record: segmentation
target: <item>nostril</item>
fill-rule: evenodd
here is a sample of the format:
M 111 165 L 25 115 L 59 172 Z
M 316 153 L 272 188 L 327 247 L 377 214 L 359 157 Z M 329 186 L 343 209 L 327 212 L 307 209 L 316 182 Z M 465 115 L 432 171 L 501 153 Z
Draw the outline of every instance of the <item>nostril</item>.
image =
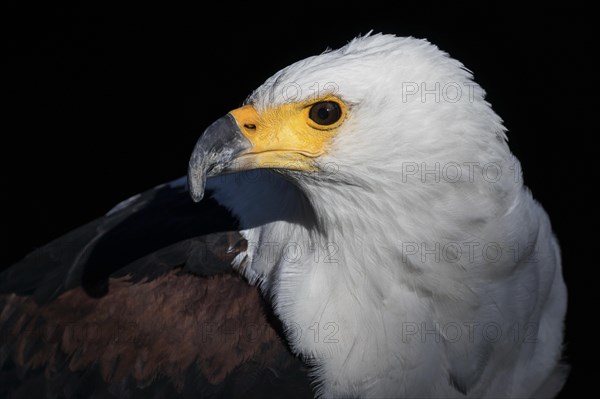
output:
M 254 124 L 244 124 L 244 127 L 247 129 L 255 130 L 256 129 L 256 125 Z

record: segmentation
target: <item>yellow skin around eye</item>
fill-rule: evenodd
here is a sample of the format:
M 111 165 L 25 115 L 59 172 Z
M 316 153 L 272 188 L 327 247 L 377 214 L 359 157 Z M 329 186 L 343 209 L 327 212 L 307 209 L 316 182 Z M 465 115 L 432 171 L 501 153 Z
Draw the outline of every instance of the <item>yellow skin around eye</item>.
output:
M 249 105 L 234 110 L 229 113 L 235 118 L 243 134 L 252 143 L 252 148 L 238 158 L 239 167 L 246 169 L 250 167 L 255 168 L 281 168 L 304 171 L 316 171 L 314 159 L 326 153 L 330 142 L 337 134 L 340 126 L 346 118 L 346 105 L 336 97 L 327 96 L 305 102 L 287 103 L 277 107 L 269 108 L 259 113 L 253 106 Z M 339 120 L 331 125 L 321 126 L 309 118 L 309 112 L 312 105 L 323 101 L 335 101 L 340 107 L 342 114 Z

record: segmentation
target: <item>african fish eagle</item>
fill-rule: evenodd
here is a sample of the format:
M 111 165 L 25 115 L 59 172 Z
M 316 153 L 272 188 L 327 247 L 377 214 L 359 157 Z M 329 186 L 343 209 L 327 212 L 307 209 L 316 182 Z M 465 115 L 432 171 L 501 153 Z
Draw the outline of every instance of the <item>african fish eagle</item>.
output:
M 553 397 L 562 388 L 567 368 L 560 362 L 566 299 L 558 245 L 545 212 L 523 185 L 518 161 L 508 149 L 504 126 L 465 67 L 425 40 L 376 34 L 356 38 L 340 49 L 304 59 L 281 70 L 250 95 L 245 104 L 213 123 L 198 140 L 189 163 L 189 179 L 160 186 L 122 203 L 105 216 L 36 251 L 3 273 L 0 285 L 2 392 L 12 397 L 100 395 L 116 397 L 180 396 L 341 397 Z

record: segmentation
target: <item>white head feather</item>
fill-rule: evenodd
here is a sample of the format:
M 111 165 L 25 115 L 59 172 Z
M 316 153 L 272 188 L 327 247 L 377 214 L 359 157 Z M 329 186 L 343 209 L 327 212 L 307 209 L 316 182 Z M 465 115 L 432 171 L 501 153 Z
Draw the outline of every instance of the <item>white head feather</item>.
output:
M 522 184 L 519 163 L 507 147 L 504 127 L 463 65 L 426 41 L 387 35 L 372 35 L 356 38 L 343 48 L 302 60 L 278 72 L 250 96 L 249 101 L 259 110 L 291 101 L 306 100 L 318 90 L 334 91 L 351 109 L 327 153 L 318 160 L 322 172 L 262 171 L 219 177 L 208 184 L 217 199 L 239 216 L 250 248 L 238 261 L 239 270 L 271 298 L 276 313 L 286 325 L 290 347 L 312 365 L 318 395 L 328 396 L 400 397 L 530 396 L 546 385 L 560 358 L 566 293 L 561 274 L 559 251 L 546 214 Z

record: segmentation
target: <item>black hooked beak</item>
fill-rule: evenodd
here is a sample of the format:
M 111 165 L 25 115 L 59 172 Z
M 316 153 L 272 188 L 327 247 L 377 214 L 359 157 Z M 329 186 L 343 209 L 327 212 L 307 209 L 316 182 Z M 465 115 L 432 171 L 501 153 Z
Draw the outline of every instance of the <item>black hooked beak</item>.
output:
M 251 143 L 242 133 L 235 119 L 231 114 L 227 114 L 219 119 L 209 126 L 197 142 L 195 146 L 189 162 L 188 175 L 188 184 L 191 196 L 196 203 L 203 199 L 207 178 L 235 171 L 235 160 L 245 151 L 251 148 Z

